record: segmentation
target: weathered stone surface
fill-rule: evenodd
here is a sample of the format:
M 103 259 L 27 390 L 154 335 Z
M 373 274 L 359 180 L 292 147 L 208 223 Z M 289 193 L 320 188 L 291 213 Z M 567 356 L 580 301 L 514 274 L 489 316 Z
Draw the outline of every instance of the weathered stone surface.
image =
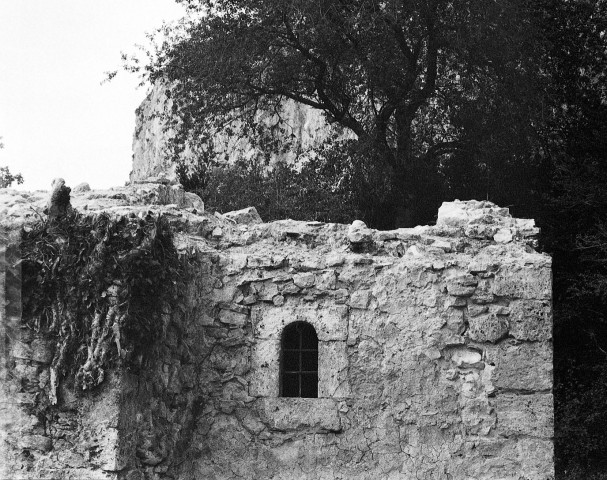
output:
M 469 328 L 468 335 L 472 340 L 480 342 L 490 342 L 494 343 L 503 338 L 508 332 L 508 322 L 504 317 L 493 314 L 485 314 L 481 315 L 473 316 L 469 319 Z
M 494 301 L 495 297 L 493 293 L 491 293 L 491 282 L 486 279 L 480 279 L 478 285 L 470 299 L 474 303 L 483 305 L 486 304 L 490 304 Z
M 349 365 L 346 348 L 346 342 L 340 341 L 334 341 L 330 342 L 319 342 L 319 390 L 318 394 L 319 398 L 324 398 L 341 399 L 349 396 L 351 392 L 348 377 L 348 371 Z
M 371 292 L 368 290 L 361 290 L 353 293 L 350 298 L 348 305 L 352 308 L 365 309 L 368 307 L 371 300 Z
M 51 450 L 52 446 L 52 441 L 49 437 L 41 435 L 24 435 L 19 438 L 18 448 L 30 450 L 36 450 L 44 452 Z
M 300 288 L 308 288 L 313 286 L 315 282 L 315 275 L 311 273 L 303 273 L 301 274 L 297 274 L 293 276 L 293 281 L 296 286 Z
M 497 231 L 497 232 L 493 237 L 496 242 L 499 243 L 508 243 L 512 241 L 513 237 L 512 232 L 508 229 L 501 229 Z
M 552 315 L 551 302 L 548 300 L 539 301 L 535 300 L 518 300 L 510 303 L 509 310 L 509 316 L 510 332 L 513 337 L 519 340 L 539 341 L 550 340 L 552 337 Z
M 373 232 L 367 227 L 365 223 L 360 220 L 355 220 L 350 226 L 348 230 L 348 240 L 352 243 L 356 244 L 372 242 L 373 238 Z
M 88 183 L 84 182 L 75 186 L 73 189 L 74 192 L 87 192 L 91 190 L 90 186 Z
M 553 398 L 552 394 L 518 395 L 514 394 L 498 394 L 495 400 L 495 407 L 498 414 L 497 420 L 498 434 L 509 437 L 523 435 L 537 437 L 552 438 L 554 426 L 553 423 Z
M 278 339 L 264 340 L 259 339 L 253 346 L 251 358 L 253 374 L 250 386 L 250 395 L 257 397 L 279 397 L 279 381 L 280 361 L 280 342 Z
M 331 399 L 282 398 L 275 398 L 271 399 L 264 399 L 262 402 L 264 415 L 269 423 L 270 428 L 284 431 L 304 429 L 310 428 L 314 431 L 337 431 L 341 430 L 341 424 L 338 412 L 338 407 L 337 402 Z
M 219 316 L 218 318 L 220 322 L 231 325 L 236 326 L 244 326 L 247 320 L 247 313 L 235 312 L 231 310 L 223 309 L 219 311 Z
M 465 368 L 476 367 L 480 367 L 485 365 L 482 362 L 482 354 L 477 350 L 470 349 L 466 348 L 456 348 L 453 352 L 450 359 L 454 362 L 455 366 Z
M 468 274 L 464 274 L 451 277 L 447 279 L 447 290 L 450 295 L 463 297 L 470 296 L 475 292 L 478 280 L 475 276 Z
M 552 280 L 550 268 L 547 267 L 538 269 L 536 266 L 522 266 L 518 264 L 511 264 L 509 265 L 503 265 L 496 274 L 492 287 L 492 293 L 498 296 L 529 299 L 547 300 L 551 298 L 552 286 Z
M 244 225 L 251 224 L 258 224 L 263 222 L 257 211 L 255 207 L 248 207 L 237 211 L 226 212 L 223 216 L 235 222 L 235 223 Z
M 194 208 L 199 214 L 204 212 L 204 202 L 199 196 L 194 193 L 190 192 L 184 192 L 184 208 Z
M 177 230 L 176 248 L 190 262 L 180 307 L 164 316 L 163 335 L 150 349 L 156 355 L 142 364 L 133 378 L 111 373 L 97 391 L 78 395 L 61 383 L 56 407 L 46 407 L 51 348 L 20 324 L 20 292 L 12 287 L 10 307 L 18 335 L 8 335 L 8 360 L 0 364 L 12 367 L 0 400 L 0 429 L 12 470 L 0 473 L 10 479 L 15 471 L 50 472 L 48 478 L 152 479 L 195 478 L 282 480 L 440 478 L 456 480 L 510 478 L 548 479 L 552 477 L 552 361 L 549 257 L 526 249 L 520 228 L 532 229 L 489 202 L 462 202 L 447 224 L 381 233 L 371 230 L 371 241 L 353 249 L 346 225 L 286 221 L 241 225 L 220 215 L 199 214 L 159 203 L 159 191 L 176 185 L 166 177 L 157 181 L 104 192 L 79 192 L 72 197 L 76 210 L 141 216 L 165 213 Z M 282 334 L 285 327 L 296 320 L 312 324 L 318 336 L 318 399 L 281 398 Z M 22 213 L 45 198 L 0 192 L 0 208 Z M 468 227 L 511 229 L 512 241 L 500 243 L 493 238 L 465 237 Z M 49 414 L 45 424 L 29 411 L 42 406 Z M 18 441 L 23 437 L 33 445 L 26 459 Z M 0 243 L 0 287 L 7 266 Z M 12 226 L 31 220 L 18 214 L 7 221 Z
M 65 185 L 65 181 L 61 178 L 55 178 L 52 183 L 52 191 L 47 206 L 47 210 L 48 214 L 51 219 L 63 216 L 71 209 L 70 196 L 71 189 Z
M 552 348 L 548 342 L 528 343 L 522 343 L 512 340 L 505 340 L 496 346 L 486 347 L 486 362 L 494 364 L 496 368 L 493 375 L 493 382 L 496 387 L 508 390 L 541 391 L 552 389 Z
M 36 339 L 32 342 L 31 347 L 32 350 L 31 359 L 35 361 L 46 364 L 50 364 L 53 358 L 53 347 L 49 342 L 42 339 Z

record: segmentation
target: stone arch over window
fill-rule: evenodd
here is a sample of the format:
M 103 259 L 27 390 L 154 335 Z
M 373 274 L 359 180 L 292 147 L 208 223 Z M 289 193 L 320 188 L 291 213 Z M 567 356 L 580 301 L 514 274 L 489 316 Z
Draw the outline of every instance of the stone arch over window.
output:
M 297 321 L 286 326 L 282 332 L 281 341 L 280 396 L 287 397 L 318 398 L 318 359 L 319 345 L 318 338 L 315 328 L 307 322 Z

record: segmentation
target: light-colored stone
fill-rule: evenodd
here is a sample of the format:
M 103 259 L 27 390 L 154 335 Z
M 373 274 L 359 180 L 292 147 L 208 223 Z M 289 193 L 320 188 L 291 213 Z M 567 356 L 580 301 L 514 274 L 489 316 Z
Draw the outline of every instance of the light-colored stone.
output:
M 237 312 L 231 310 L 225 309 L 221 309 L 218 318 L 221 323 L 228 324 L 234 326 L 243 327 L 246 323 L 249 317 L 245 313 Z
M 89 184 L 85 182 L 84 182 L 77 185 L 73 188 L 73 192 L 75 193 L 82 192 L 87 192 L 91 190 L 91 188 Z
M 249 391 L 250 395 L 257 397 L 279 397 L 279 391 L 280 352 L 280 341 L 277 339 L 269 340 L 257 340 L 252 349 L 251 361 L 253 373 Z
M 203 213 L 205 208 L 203 200 L 196 194 L 192 192 L 184 192 L 184 208 L 192 208 L 196 209 L 198 214 Z
M 315 328 L 319 341 L 345 341 L 347 336 L 347 328 L 348 310 L 346 306 L 338 305 L 323 309 L 319 309 L 312 307 L 297 307 L 286 303 L 281 307 L 256 305 L 252 309 L 251 315 L 253 323 L 255 337 L 261 339 L 279 339 L 282 331 L 287 324 L 297 321 L 303 321 L 311 324 Z
M 520 340 L 539 341 L 550 340 L 552 337 L 552 315 L 551 302 L 548 300 L 519 300 L 510 303 L 509 314 L 510 332 L 514 338 Z
M 345 341 L 332 341 L 330 342 L 319 342 L 319 390 L 318 394 L 319 398 L 328 398 L 335 399 L 347 397 L 351 394 L 348 376 L 348 360 Z
M 482 355 L 479 351 L 471 349 L 465 348 L 456 348 L 451 355 L 451 360 L 455 365 L 456 367 L 467 368 L 473 367 L 474 368 L 478 367 L 482 365 Z
M 516 298 L 543 300 L 551 298 L 552 289 L 552 280 L 550 268 L 538 268 L 534 266 L 525 266 L 517 264 L 502 265 L 495 276 L 491 292 L 498 296 Z
M 340 139 L 356 138 L 353 133 L 340 127 L 335 123 L 329 124 L 321 110 L 290 100 L 286 100 L 279 106 L 279 112 L 274 107 L 267 111 L 259 111 L 255 120 L 256 124 L 264 126 L 271 139 L 283 147 L 281 151 L 270 154 L 270 165 L 277 162 L 296 163 L 302 160 L 302 155 L 322 145 L 324 141 L 336 135 Z M 152 175 L 162 175 L 171 180 L 176 179 L 175 164 L 170 155 L 166 154 L 171 139 L 176 132 L 167 125 L 173 104 L 166 84 L 156 84 L 151 89 L 147 96 L 137 110 L 135 131 L 133 141 L 133 164 L 130 176 L 131 182 L 141 181 Z M 230 133 L 220 132 L 212 136 L 211 144 L 217 158 L 226 159 L 228 163 L 233 163 L 240 159 L 264 158 L 268 150 L 258 145 L 247 136 L 240 122 L 233 122 L 228 125 Z M 180 158 L 186 165 L 194 164 L 199 155 L 194 145 L 187 145 Z
M 463 274 L 451 277 L 447 279 L 447 290 L 450 295 L 464 297 L 471 296 L 475 291 L 478 283 L 478 279 L 474 276 L 469 274 Z
M 312 273 L 303 273 L 301 274 L 297 274 L 293 276 L 293 281 L 296 286 L 300 288 L 308 288 L 313 286 L 315 282 L 315 275 Z
M 371 292 L 368 290 L 361 290 L 355 292 L 352 294 L 348 303 L 351 308 L 364 309 L 368 307 L 371 300 Z
M 513 237 L 512 232 L 508 229 L 500 229 L 493 237 L 496 242 L 499 243 L 508 243 L 512 241 Z
M 350 226 L 348 230 L 348 239 L 351 243 L 356 244 L 372 242 L 373 240 L 373 232 L 367 227 L 365 223 L 360 220 L 355 220 Z
M 344 255 L 334 253 L 329 255 L 326 259 L 326 263 L 328 267 L 333 267 L 342 265 L 344 263 L 345 259 Z
M 226 212 L 223 216 L 233 221 L 237 224 L 245 225 L 256 224 L 262 223 L 262 220 L 257 211 L 255 207 L 249 207 L 236 211 Z

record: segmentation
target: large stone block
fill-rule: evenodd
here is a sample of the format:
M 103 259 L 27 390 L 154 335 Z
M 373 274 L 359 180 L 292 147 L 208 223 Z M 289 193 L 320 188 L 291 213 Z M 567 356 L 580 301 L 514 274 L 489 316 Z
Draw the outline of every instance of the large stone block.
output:
M 323 308 L 299 306 L 286 303 L 281 306 L 275 306 L 257 305 L 252 308 L 252 316 L 254 328 L 254 337 L 262 339 L 279 339 L 285 326 L 296 321 L 302 321 L 310 323 L 315 329 L 320 341 L 345 341 L 347 337 L 347 330 L 348 308 L 344 305 L 333 305 Z
M 491 314 L 478 315 L 469 318 L 469 326 L 468 335 L 472 340 L 480 342 L 496 342 L 505 336 L 508 332 L 508 323 L 504 316 L 496 315 L 491 313 Z
M 502 265 L 495 276 L 491 291 L 495 296 L 528 299 L 548 300 L 551 298 L 552 286 L 551 268 L 542 266 L 540 267 L 534 265 L 528 266 L 515 265 Z
M 553 409 L 553 398 L 552 394 L 543 394 L 524 395 L 500 393 L 495 399 L 494 404 L 497 414 L 497 430 L 499 434 L 507 437 L 524 435 L 528 436 L 548 438 L 552 438 L 554 432 Z
M 218 318 L 221 323 L 227 324 L 233 326 L 240 327 L 244 326 L 247 322 L 248 318 L 248 314 L 241 312 L 236 312 L 232 310 L 228 309 L 221 309 Z
M 279 393 L 280 352 L 280 341 L 276 339 L 258 339 L 252 347 L 251 362 L 252 369 L 249 392 L 250 395 L 256 397 L 278 397 Z
M 509 319 L 511 335 L 518 340 L 541 341 L 550 340 L 552 337 L 552 310 L 550 300 L 518 300 L 510 303 L 509 307 L 510 311 Z
M 350 387 L 348 375 L 348 359 L 346 349 L 346 342 L 342 341 L 334 341 L 330 342 L 319 342 L 319 375 L 318 396 L 321 398 L 343 398 L 350 396 Z
M 493 382 L 497 389 L 531 391 L 545 391 L 551 389 L 553 383 L 552 346 L 549 342 L 527 343 L 521 343 L 514 340 L 505 340 L 498 345 L 487 347 L 485 353 L 485 361 L 495 366 L 493 373 Z
M 335 432 L 341 430 L 341 423 L 338 408 L 338 402 L 332 399 L 310 398 L 268 398 L 262 400 L 262 409 L 265 420 L 271 429 L 285 431 L 304 429 L 310 429 L 314 431 L 331 431 Z

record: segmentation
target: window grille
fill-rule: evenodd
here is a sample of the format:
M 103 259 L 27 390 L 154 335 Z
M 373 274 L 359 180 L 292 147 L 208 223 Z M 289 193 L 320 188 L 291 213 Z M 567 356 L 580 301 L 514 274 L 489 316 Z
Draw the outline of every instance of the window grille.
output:
M 310 324 L 303 322 L 296 322 L 287 326 L 283 331 L 281 345 L 281 397 L 318 398 L 318 338 L 314 328 Z

